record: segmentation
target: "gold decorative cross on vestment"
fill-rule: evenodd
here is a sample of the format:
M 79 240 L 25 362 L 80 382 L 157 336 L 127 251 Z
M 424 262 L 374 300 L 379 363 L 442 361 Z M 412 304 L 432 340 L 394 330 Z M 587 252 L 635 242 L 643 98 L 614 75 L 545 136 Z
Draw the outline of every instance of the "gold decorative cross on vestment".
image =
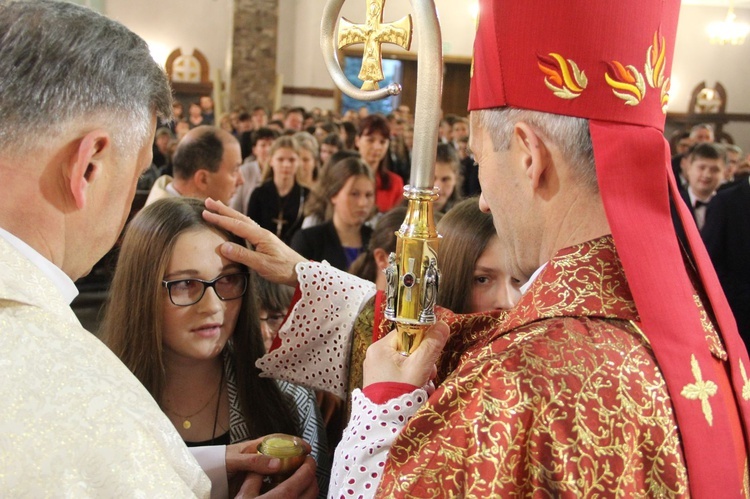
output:
M 412 36 L 412 22 L 410 14 L 393 23 L 383 23 L 383 7 L 386 0 L 367 0 L 367 16 L 365 24 L 354 24 L 344 18 L 341 19 L 338 34 L 338 49 L 361 42 L 365 44 L 361 69 L 358 78 L 363 81 L 362 90 L 378 90 L 378 82 L 384 79 L 382 67 L 382 44 L 387 43 L 398 45 L 406 50 L 410 48 Z
M 709 399 L 718 392 L 718 386 L 712 380 L 704 380 L 701 368 L 695 356 L 691 355 L 691 369 L 696 381 L 694 383 L 686 385 L 681 392 L 682 396 L 690 400 L 700 400 L 703 413 L 709 425 L 712 426 L 713 422 L 712 410 Z

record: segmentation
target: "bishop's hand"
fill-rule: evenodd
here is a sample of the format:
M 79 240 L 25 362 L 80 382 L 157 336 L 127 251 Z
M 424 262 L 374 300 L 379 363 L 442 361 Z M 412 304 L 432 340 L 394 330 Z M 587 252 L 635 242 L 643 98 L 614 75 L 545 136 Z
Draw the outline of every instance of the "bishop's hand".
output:
M 444 322 L 439 322 L 425 330 L 423 341 L 408 357 L 400 353 L 398 331 L 394 330 L 382 339 L 375 342 L 368 348 L 363 369 L 363 387 L 378 383 L 385 383 L 392 382 L 408 384 L 421 388 L 436 376 L 436 363 L 448 339 L 450 331 L 448 326 Z
M 308 261 L 293 250 L 268 230 L 264 229 L 248 217 L 228 207 L 221 202 L 209 198 L 204 202 L 207 209 L 203 214 L 204 219 L 246 240 L 254 249 L 249 248 L 230 242 L 223 244 L 221 248 L 222 253 L 226 258 L 245 265 L 257 272 L 260 276 L 269 281 L 294 287 L 297 285 L 296 263 Z

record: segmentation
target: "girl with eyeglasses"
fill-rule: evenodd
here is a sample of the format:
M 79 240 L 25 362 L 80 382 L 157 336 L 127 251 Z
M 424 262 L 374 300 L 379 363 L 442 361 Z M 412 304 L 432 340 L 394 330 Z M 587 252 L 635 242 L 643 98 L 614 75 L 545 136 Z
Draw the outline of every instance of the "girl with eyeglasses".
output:
M 256 275 L 254 291 L 257 297 L 257 301 L 259 309 L 259 318 L 263 340 L 266 351 L 270 350 L 281 326 L 285 318 L 294 295 L 294 288 L 285 285 L 273 283 Z
M 298 435 L 312 445 L 312 455 L 318 464 L 318 479 L 321 495 L 325 495 L 330 467 L 322 422 L 312 391 L 286 382 L 259 377 L 255 362 L 264 352 L 257 304 L 253 292 L 253 276 L 246 268 L 221 256 L 219 248 L 226 241 L 240 242 L 237 238 L 205 221 L 202 216 L 204 205 L 199 199 L 171 198 L 161 200 L 145 208 L 130 222 L 123 240 L 100 331 L 105 342 L 135 374 L 153 396 L 188 446 L 226 445 L 275 433 Z

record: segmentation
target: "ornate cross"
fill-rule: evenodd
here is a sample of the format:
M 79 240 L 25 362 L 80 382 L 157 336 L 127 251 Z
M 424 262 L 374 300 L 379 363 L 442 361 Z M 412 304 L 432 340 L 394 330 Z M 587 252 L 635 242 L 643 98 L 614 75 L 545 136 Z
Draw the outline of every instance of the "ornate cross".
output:
M 272 218 L 272 222 L 276 224 L 276 233 L 277 237 L 281 237 L 283 230 L 284 225 L 287 224 L 287 220 L 284 219 L 284 217 L 283 208 L 282 208 L 279 213 L 278 217 L 273 219 Z
M 382 52 L 381 45 L 385 43 L 395 44 L 409 51 L 412 35 L 412 22 L 410 14 L 395 22 L 383 24 L 383 7 L 386 0 L 367 0 L 367 16 L 365 24 L 354 24 L 344 18 L 341 19 L 338 34 L 338 48 L 340 49 L 353 44 L 364 43 L 363 62 L 358 78 L 363 81 L 362 90 L 378 90 L 378 82 L 384 79 L 382 67 Z

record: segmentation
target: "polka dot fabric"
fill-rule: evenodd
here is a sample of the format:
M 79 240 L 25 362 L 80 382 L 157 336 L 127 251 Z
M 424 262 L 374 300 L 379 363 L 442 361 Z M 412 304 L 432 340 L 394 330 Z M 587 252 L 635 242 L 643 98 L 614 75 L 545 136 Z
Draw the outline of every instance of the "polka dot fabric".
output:
M 329 498 L 368 498 L 374 496 L 380 482 L 390 448 L 398 434 L 408 421 L 427 400 L 427 392 L 423 389 L 419 389 L 391 400 L 384 404 L 378 405 L 369 400 L 360 389 L 355 389 L 352 395 L 352 416 L 341 441 L 336 449 L 329 492 Z
M 331 392 L 343 399 L 347 397 L 348 363 L 354 324 L 361 308 L 376 291 L 373 283 L 336 269 L 325 262 L 301 262 L 296 267 L 302 297 L 293 307 L 292 312 L 279 331 L 281 345 L 258 360 L 256 364 L 264 376 L 288 381 L 311 388 Z

